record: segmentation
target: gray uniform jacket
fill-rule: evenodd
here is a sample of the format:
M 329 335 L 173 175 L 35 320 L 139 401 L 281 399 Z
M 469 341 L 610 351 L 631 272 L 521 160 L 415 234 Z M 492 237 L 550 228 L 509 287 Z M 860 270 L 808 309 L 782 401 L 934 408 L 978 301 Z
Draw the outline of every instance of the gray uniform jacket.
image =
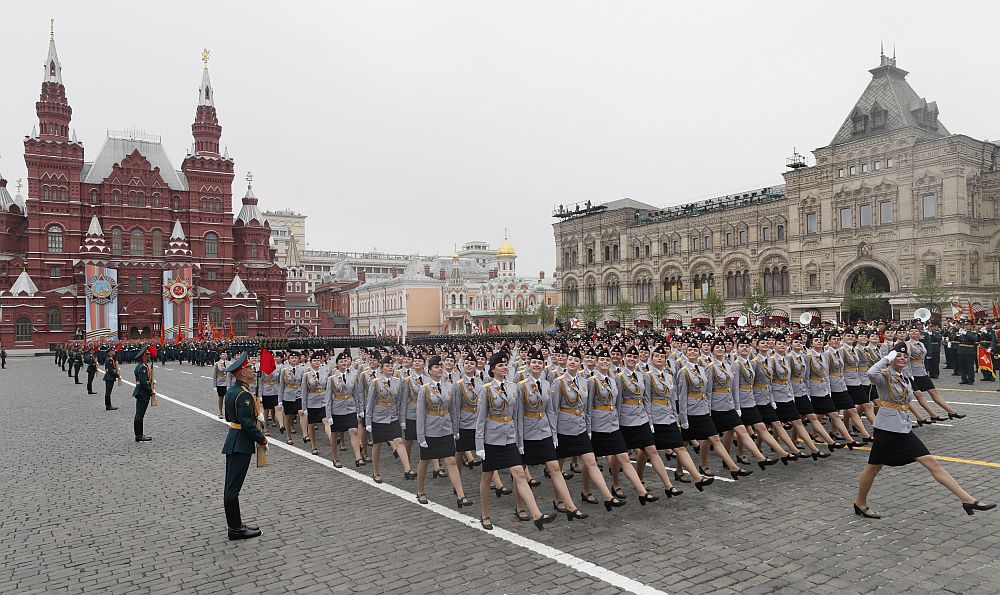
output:
M 790 377 L 793 397 L 798 398 L 805 398 L 809 397 L 808 385 L 806 377 L 808 373 L 808 368 L 806 362 L 804 353 L 791 351 L 787 354 L 791 372 Z
M 824 362 L 827 368 L 831 392 L 847 392 L 844 374 L 845 368 L 844 359 L 841 350 L 842 348 L 837 349 L 827 348 L 824 353 Z
M 426 437 L 442 437 L 458 434 L 458 422 L 457 409 L 452 407 L 452 396 L 443 383 L 432 381 L 424 385 L 417 396 L 416 427 L 418 444 L 426 444 Z
M 351 367 L 343 372 L 333 369 L 328 382 L 328 415 L 331 419 L 333 415 L 348 415 L 357 413 L 357 407 L 355 399 L 355 385 L 358 381 L 358 372 Z
M 794 396 L 792 391 L 791 380 L 791 369 L 788 355 L 781 356 L 776 353 L 768 359 L 770 394 L 773 401 L 783 403 L 793 401 Z
M 595 372 L 593 376 L 587 380 L 589 401 L 590 431 L 595 432 L 611 433 L 619 429 L 618 410 L 621 403 L 620 394 L 616 380 L 599 372 Z
M 317 370 L 310 368 L 303 373 L 301 388 L 301 394 L 303 401 L 302 405 L 306 408 L 327 408 L 328 390 L 327 391 L 329 377 L 326 372 L 321 369 Z
M 689 362 L 675 374 L 675 385 L 677 394 L 678 410 L 678 419 L 683 429 L 688 428 L 688 415 L 705 415 L 710 413 L 710 404 L 706 394 L 708 383 L 706 376 L 706 371 L 702 366 Z
M 275 396 L 279 395 L 280 371 L 282 367 L 276 367 L 276 369 L 270 374 L 261 373 L 259 378 L 260 382 L 260 392 L 261 396 Z
M 232 384 L 233 380 L 231 375 L 226 373 L 226 369 L 228 366 L 228 361 L 224 362 L 220 360 L 213 365 L 213 386 L 218 387 L 223 386 L 228 389 Z
M 401 380 L 397 377 L 386 377 L 379 373 L 377 377 L 370 382 L 365 411 L 366 423 L 369 427 L 372 423 L 398 423 L 405 429 L 405 401 L 401 393 Z
M 730 364 L 723 360 L 713 358 L 711 364 L 704 368 L 706 383 L 705 393 L 709 401 L 710 411 L 727 411 L 734 410 L 740 414 L 739 400 L 734 394 L 733 385 L 736 381 Z M 680 395 L 678 390 L 678 400 Z
M 906 343 L 908 350 L 909 361 L 907 369 L 904 369 L 904 373 L 911 377 L 922 376 L 929 376 L 925 366 L 925 362 L 927 350 L 925 346 L 921 341 L 907 340 Z
M 589 396 L 586 382 L 579 376 L 572 377 L 567 373 L 559 376 L 550 386 L 550 396 L 553 400 L 558 410 L 557 423 L 557 433 L 569 436 L 575 436 L 585 433 L 589 434 L 591 430 L 589 412 Z
M 496 380 L 483 387 L 483 400 L 478 412 L 476 434 L 476 451 L 483 451 L 486 444 L 497 446 L 505 446 L 511 444 L 517 444 L 519 449 L 524 449 L 517 431 L 517 425 L 515 421 L 520 415 L 520 401 L 517 397 L 517 386 L 500 380 Z
M 858 355 L 855 345 L 846 345 L 840 349 L 844 364 L 844 378 L 846 386 L 860 386 L 862 373 L 860 369 L 860 364 Z
M 550 395 L 550 383 L 545 379 L 544 373 L 537 379 L 530 375 L 518 383 L 518 395 L 521 402 L 521 415 L 518 419 L 518 433 L 522 440 L 535 440 L 552 439 L 554 447 L 558 445 L 556 434 L 556 427 L 558 412 L 555 402 Z
M 756 377 L 755 367 L 752 361 L 740 357 L 731 365 L 731 370 L 733 378 L 732 384 L 733 388 L 732 393 L 738 404 L 740 410 L 752 408 L 756 405 L 753 388 Z
M 755 405 L 760 406 L 764 406 L 773 405 L 773 400 L 770 393 L 770 375 L 771 373 L 767 356 L 759 353 L 750 361 L 754 367 L 755 380 L 754 381 L 753 390 Z
M 623 368 L 616 377 L 620 398 L 620 408 L 618 412 L 619 425 L 631 427 L 650 424 L 649 401 L 645 398 L 647 377 L 637 365 L 633 372 L 629 372 L 627 368 Z
M 474 430 L 477 424 L 479 406 L 482 400 L 482 384 L 477 382 L 474 377 L 463 377 L 452 385 L 452 394 L 451 405 L 457 410 L 458 422 L 457 429 Z
M 868 370 L 867 375 L 872 385 L 876 387 L 880 399 L 885 402 L 879 408 L 873 428 L 900 433 L 908 433 L 912 430 L 910 420 L 908 416 L 908 404 L 914 397 L 913 390 L 908 377 L 891 369 L 887 360 L 883 358 Z
M 376 370 L 369 368 L 359 370 L 354 386 L 354 397 L 357 414 L 363 419 L 366 414 L 367 399 L 370 386 L 377 374 Z
M 284 364 L 280 377 L 279 388 L 279 392 L 282 401 L 293 402 L 301 398 L 301 388 L 303 369 L 298 366 L 293 367 L 289 364 Z
M 650 423 L 654 425 L 666 425 L 675 424 L 677 420 L 676 413 L 676 395 L 673 377 L 667 369 L 660 371 L 651 365 L 651 370 L 647 373 L 644 388 L 644 398 L 649 407 Z
M 805 352 L 804 359 L 806 367 L 805 377 L 809 397 L 825 397 L 830 395 L 830 382 L 824 354 L 810 349 Z
M 869 344 L 864 346 L 854 346 L 858 359 L 860 385 L 864 386 L 870 386 L 871 382 L 867 375 L 867 370 L 871 368 L 880 358 L 878 346 Z

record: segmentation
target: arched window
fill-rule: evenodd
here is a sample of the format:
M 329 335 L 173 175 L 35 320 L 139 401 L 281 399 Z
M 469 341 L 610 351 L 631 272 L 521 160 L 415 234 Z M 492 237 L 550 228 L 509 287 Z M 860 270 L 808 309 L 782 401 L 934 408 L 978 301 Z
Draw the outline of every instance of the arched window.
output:
M 180 210 L 181 206 L 181 204 L 180 197 L 177 195 L 173 195 L 171 203 L 173 211 L 174 210 Z
M 55 331 L 62 330 L 62 322 L 61 309 L 57 307 L 49 307 L 46 311 L 46 322 L 49 329 Z
M 233 323 L 234 333 L 237 336 L 247 336 L 247 320 L 245 316 L 241 314 L 236 316 Z
M 145 240 L 143 231 L 137 228 L 132 230 L 130 236 L 130 256 L 144 256 Z
M 258 257 L 258 246 L 255 242 L 251 242 L 250 247 L 250 258 L 256 260 Z
M 116 227 L 112 229 L 111 234 L 112 241 L 111 244 L 111 249 L 112 255 L 117 256 L 122 256 L 122 230 Z
M 154 229 L 152 232 L 152 239 L 151 256 L 158 257 L 163 255 L 163 251 L 162 232 L 158 229 Z
M 647 275 L 640 275 L 633 284 L 634 301 L 641 304 L 650 302 L 652 293 L 652 281 Z
M 605 304 L 611 306 L 616 305 L 620 300 L 620 287 L 618 277 L 611 274 L 605 281 Z
M 28 342 L 32 341 L 33 333 L 33 329 L 31 319 L 25 315 L 17 319 L 15 325 L 15 341 L 20 342 Z
M 565 289 L 564 287 L 565 300 L 568 305 L 575 308 L 579 306 L 579 292 L 577 282 L 575 279 L 571 279 L 566 284 Z
M 160 195 L 157 191 L 152 194 L 152 206 L 155 207 L 160 207 Z
M 97 189 L 93 189 L 90 191 L 90 195 L 91 205 L 95 205 L 99 204 L 99 192 Z
M 683 287 L 679 274 L 672 274 L 664 277 L 663 282 L 664 299 L 671 301 L 675 301 L 680 300 Z
M 785 240 L 785 226 L 781 224 L 780 223 L 777 227 L 777 241 L 781 241 Z
M 62 253 L 64 248 L 63 237 L 63 231 L 61 227 L 53 224 L 47 227 L 47 251 L 50 253 Z
M 709 291 L 714 285 L 714 275 L 710 272 L 703 272 L 692 276 L 693 300 L 700 300 L 704 298 L 708 295 Z
M 209 316 L 210 320 L 213 327 L 220 329 L 223 322 L 222 310 L 219 306 L 214 306 L 210 308 Z
M 115 205 L 119 205 L 120 203 L 120 191 L 116 190 L 112 190 L 112 204 Z
M 205 256 L 211 258 L 219 256 L 218 249 L 218 236 L 213 232 L 209 232 L 205 237 Z

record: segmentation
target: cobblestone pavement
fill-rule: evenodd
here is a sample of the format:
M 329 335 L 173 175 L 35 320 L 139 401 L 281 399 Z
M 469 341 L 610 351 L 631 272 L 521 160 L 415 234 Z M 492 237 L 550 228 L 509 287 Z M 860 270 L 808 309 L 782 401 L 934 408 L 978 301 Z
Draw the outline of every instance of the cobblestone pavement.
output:
M 146 417 L 153 443 L 133 442 L 131 386 L 117 387 L 114 399 L 119 411 L 105 412 L 102 395 L 87 395 L 46 358 L 18 358 L 0 373 L 0 402 L 7 424 L 0 436 L 0 503 L 6 513 L 0 521 L 0 593 L 25 593 L 46 591 L 124 593 L 306 592 L 317 591 L 451 593 L 612 593 L 621 590 L 600 577 L 622 575 L 648 588 L 673 593 L 781 592 L 785 593 L 924 592 L 986 593 L 1000 590 L 1000 511 L 965 515 L 959 503 L 917 465 L 885 470 L 878 478 L 870 503 L 886 518 L 867 522 L 851 514 L 851 504 L 866 453 L 841 451 L 823 462 L 807 460 L 769 468 L 739 482 L 717 482 L 700 495 L 687 483 L 682 497 L 639 508 L 632 494 L 628 505 L 609 514 L 597 506 L 581 505 L 591 518 L 571 523 L 559 518 L 542 533 L 512 517 L 513 498 L 494 499 L 492 515 L 498 527 L 512 531 L 515 543 L 478 529 L 478 504 L 460 521 L 414 502 L 415 481 L 404 481 L 399 463 L 383 453 L 385 484 L 411 493 L 403 499 L 367 483 L 351 469 L 336 471 L 286 448 L 271 448 L 269 467 L 251 470 L 241 498 L 244 518 L 259 523 L 265 535 L 253 541 L 228 542 L 221 502 L 225 426 L 213 418 L 163 399 Z M 945 397 L 970 417 L 918 430 L 933 454 L 993 464 L 942 463 L 974 495 L 988 501 L 1000 500 L 1000 396 L 994 383 L 978 383 L 969 390 L 958 390 L 957 378 L 941 370 Z M 173 363 L 156 371 L 160 393 L 213 414 L 217 407 L 206 369 Z M 454 512 L 454 500 L 448 479 L 428 479 L 428 498 Z M 464 483 L 471 499 L 478 500 L 478 473 L 466 472 Z M 553 500 L 548 482 L 534 490 L 543 509 Z M 595 565 L 584 574 L 560 551 Z M 329 446 L 320 439 L 320 455 L 329 459 Z M 574 496 L 581 490 L 578 477 L 569 482 Z

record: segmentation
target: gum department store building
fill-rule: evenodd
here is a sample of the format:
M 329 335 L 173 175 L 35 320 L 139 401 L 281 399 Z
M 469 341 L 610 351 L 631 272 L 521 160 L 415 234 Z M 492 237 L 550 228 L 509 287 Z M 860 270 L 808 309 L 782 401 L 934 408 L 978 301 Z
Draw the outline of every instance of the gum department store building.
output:
M 885 315 L 912 317 L 912 292 L 925 274 L 937 276 L 954 299 L 989 305 L 990 286 L 1000 284 L 1000 174 L 997 170 L 1000 149 L 996 144 L 949 132 L 938 118 L 938 105 L 919 96 L 906 81 L 907 72 L 884 54 L 868 85 L 829 144 L 814 151 L 815 165 L 810 167 L 797 155 L 789 160 L 784 184 L 664 209 L 627 199 L 596 206 L 584 204 L 556 209 L 554 231 L 562 302 L 581 307 L 591 301 L 604 305 L 606 318 L 617 301 L 627 298 L 634 306 L 637 324 L 652 324 L 645 305 L 659 293 L 670 307 L 665 321 L 688 323 L 703 316 L 699 302 L 712 286 L 727 301 L 723 316 L 730 322 L 739 316 L 744 299 L 758 281 L 769 297 L 772 317 L 797 319 L 806 311 L 825 320 L 852 316 L 841 308 L 845 293 L 863 270 L 887 299 Z

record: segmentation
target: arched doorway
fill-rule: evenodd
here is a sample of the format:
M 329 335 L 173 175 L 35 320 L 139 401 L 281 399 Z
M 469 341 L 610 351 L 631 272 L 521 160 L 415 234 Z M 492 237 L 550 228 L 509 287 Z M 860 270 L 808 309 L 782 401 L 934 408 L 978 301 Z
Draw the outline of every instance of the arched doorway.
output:
M 856 270 L 848 276 L 845 286 L 842 316 L 845 321 L 851 322 L 861 319 L 870 320 L 891 318 L 892 312 L 888 298 L 891 288 L 888 278 L 884 272 L 876 267 L 866 266 Z

